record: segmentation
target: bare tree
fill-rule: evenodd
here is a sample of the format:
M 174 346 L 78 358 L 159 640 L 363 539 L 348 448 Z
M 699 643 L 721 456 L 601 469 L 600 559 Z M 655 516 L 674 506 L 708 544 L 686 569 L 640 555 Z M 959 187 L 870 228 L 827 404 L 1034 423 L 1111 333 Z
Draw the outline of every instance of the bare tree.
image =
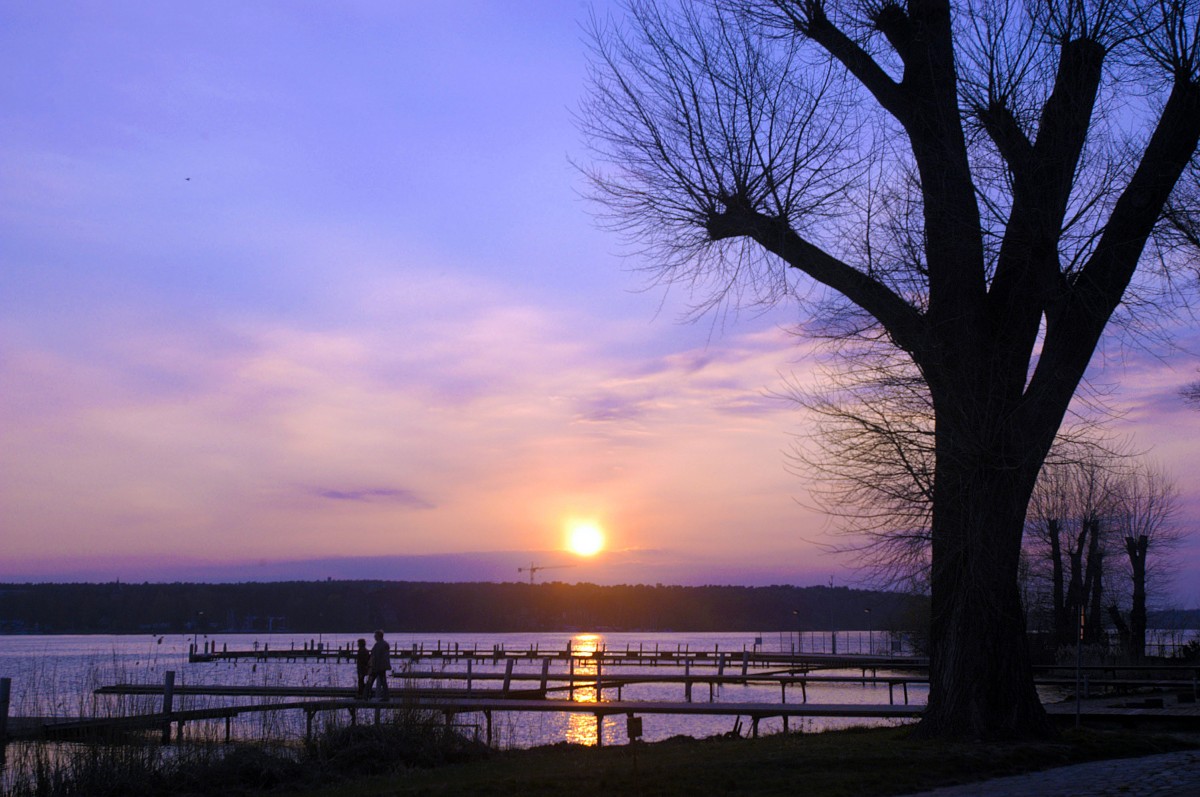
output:
M 1033 495 L 1027 516 L 1026 550 L 1030 559 L 1032 573 L 1050 584 L 1049 607 L 1052 637 L 1056 646 L 1068 645 L 1079 633 L 1088 644 L 1101 644 L 1106 640 L 1104 613 L 1107 562 L 1114 552 L 1114 529 L 1111 517 L 1118 502 L 1128 453 L 1096 444 L 1081 448 L 1070 446 L 1073 456 L 1059 456 L 1044 467 Z
M 1177 506 L 1177 489 L 1164 471 L 1124 448 L 1095 445 L 1084 450 L 1082 455 L 1045 466 L 1031 502 L 1027 520 L 1026 549 L 1034 577 L 1050 586 L 1045 608 L 1050 617 L 1053 643 L 1058 646 L 1070 644 L 1079 632 L 1088 644 L 1108 645 L 1105 616 L 1117 627 L 1125 653 L 1133 660 L 1141 659 L 1145 648 L 1149 583 L 1162 593 L 1174 573 L 1170 552 L 1182 542 L 1183 532 L 1173 521 Z
M 873 339 L 905 353 L 922 376 L 935 414 L 931 538 L 931 690 L 920 729 L 927 734 L 980 737 L 1047 734 L 1051 728 L 1033 687 L 1018 580 L 1026 508 L 1044 459 L 1103 332 L 1126 302 L 1141 318 L 1161 300 L 1169 258 L 1147 243 L 1163 230 L 1167 204 L 1200 141 L 1200 23 L 1195 0 L 1075 0 L 1020 2 L 731 0 L 673 6 L 630 0 L 626 23 L 595 26 L 591 93 L 580 119 L 596 158 L 589 174 L 606 221 L 638 243 L 663 281 L 687 283 L 708 303 L 769 301 L 795 295 L 814 313 L 827 298 L 836 312 L 819 312 L 827 333 Z
M 1147 624 L 1148 590 L 1152 588 L 1165 589 L 1174 574 L 1170 553 L 1182 543 L 1183 530 L 1175 524 L 1178 494 L 1176 486 L 1163 470 L 1153 465 L 1142 465 L 1126 475 L 1119 486 L 1114 515 L 1117 535 L 1122 543 L 1127 563 L 1126 573 L 1129 587 L 1129 608 L 1126 648 L 1133 660 L 1141 659 L 1145 652 Z M 1118 616 L 1114 602 L 1113 614 Z
M 1187 385 L 1180 391 L 1186 401 L 1200 408 L 1200 380 Z
M 935 453 L 934 416 L 927 388 L 912 364 L 892 350 L 857 346 L 844 340 L 832 342 L 819 389 L 792 384 L 786 396 L 808 410 L 814 421 L 791 451 L 791 469 L 807 482 L 815 505 L 835 521 L 839 542 L 829 547 L 839 552 L 856 554 L 860 568 L 878 588 L 928 592 L 930 531 Z

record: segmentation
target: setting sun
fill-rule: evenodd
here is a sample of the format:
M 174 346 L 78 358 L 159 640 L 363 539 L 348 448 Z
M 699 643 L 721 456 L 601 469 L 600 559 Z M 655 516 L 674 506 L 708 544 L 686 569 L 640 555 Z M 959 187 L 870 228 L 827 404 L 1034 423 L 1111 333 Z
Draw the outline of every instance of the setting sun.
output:
M 603 549 L 605 541 L 603 532 L 595 523 L 587 522 L 580 522 L 570 526 L 567 539 L 567 547 L 571 552 L 581 556 L 592 556 L 598 553 Z

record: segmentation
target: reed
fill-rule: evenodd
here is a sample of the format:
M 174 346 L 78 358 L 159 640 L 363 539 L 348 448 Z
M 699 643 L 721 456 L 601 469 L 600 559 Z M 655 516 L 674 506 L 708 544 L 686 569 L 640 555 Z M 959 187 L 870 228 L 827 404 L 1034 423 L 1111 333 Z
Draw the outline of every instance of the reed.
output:
M 10 745 L 3 794 L 7 797 L 153 797 L 181 794 L 223 794 L 251 792 L 301 784 L 312 786 L 361 775 L 390 774 L 416 767 L 425 768 L 480 759 L 490 753 L 485 744 L 455 728 L 448 728 L 434 717 L 417 711 L 398 711 L 386 722 L 375 725 L 339 726 L 332 722 L 305 745 L 283 740 L 222 743 L 210 733 L 192 734 L 182 745 L 162 746 L 152 734 L 127 735 L 119 739 L 83 742 L 29 743 Z
M 174 745 L 163 746 L 160 732 L 130 731 L 85 741 L 9 742 L 0 765 L 0 793 L 7 797 L 102 797 L 122 795 L 224 794 L 270 789 L 288 783 L 318 783 L 359 773 L 390 773 L 406 768 L 467 760 L 486 753 L 486 746 L 460 728 L 446 728 L 439 717 L 390 705 L 384 723 L 351 727 L 344 711 L 319 713 L 313 739 L 306 742 L 304 722 L 297 712 L 262 712 L 234 721 L 234 743 L 225 743 L 223 721 L 190 722 Z M 152 654 L 131 663 L 116 656 L 97 656 L 84 667 L 63 668 L 54 657 L 34 658 L 19 672 L 13 715 L 73 718 L 113 718 L 158 712 L 161 697 L 120 695 L 95 697 L 96 687 L 117 682 L 157 683 L 174 662 L 157 656 Z M 302 685 L 347 685 L 344 671 L 303 672 Z M 176 695 L 176 710 L 210 707 L 220 698 Z M 252 668 L 253 678 L 263 685 L 282 685 L 282 673 L 276 668 Z M 185 683 L 186 669 L 177 683 Z

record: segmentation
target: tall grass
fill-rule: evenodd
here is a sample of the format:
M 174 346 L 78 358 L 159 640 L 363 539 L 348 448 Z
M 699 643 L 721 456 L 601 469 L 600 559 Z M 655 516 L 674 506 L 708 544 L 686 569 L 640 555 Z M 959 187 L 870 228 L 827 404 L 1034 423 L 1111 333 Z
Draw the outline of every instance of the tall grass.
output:
M 225 743 L 225 720 L 204 720 L 173 727 L 177 744 L 162 746 L 160 731 L 130 731 L 85 741 L 9 742 L 0 766 L 0 794 L 9 797 L 41 797 L 191 794 L 224 794 L 271 788 L 279 784 L 327 779 L 337 773 L 388 772 L 411 766 L 429 766 L 483 754 L 487 748 L 472 734 L 444 726 L 439 717 L 428 716 L 393 703 L 381 708 L 387 720 L 376 725 L 351 725 L 346 711 L 321 712 L 315 716 L 313 740 L 306 741 L 306 726 L 303 711 L 271 711 L 248 713 L 233 719 L 233 743 Z M 177 660 L 157 656 L 153 647 L 145 657 L 96 656 L 81 667 L 68 665 L 49 655 L 25 661 L 15 682 L 12 716 L 67 718 L 115 718 L 155 713 L 163 707 L 159 695 L 95 695 L 96 687 L 117 683 L 160 683 L 164 672 L 176 668 Z M 253 666 L 236 681 L 271 686 L 288 684 L 306 686 L 350 686 L 343 669 L 283 673 L 279 668 Z M 230 705 L 228 697 L 176 695 L 173 704 L 176 711 Z M 188 669 L 177 670 L 176 686 L 186 685 Z M 282 698 L 244 698 L 255 703 L 285 702 Z
M 189 737 L 185 743 L 167 747 L 158 743 L 153 734 L 129 735 L 120 740 L 62 743 L 29 743 L 9 746 L 8 772 L 3 793 L 7 797 L 151 797 L 182 794 L 227 794 L 272 789 L 289 785 L 317 785 L 350 776 L 395 773 L 413 767 L 430 767 L 482 758 L 491 752 L 483 743 L 425 713 L 400 710 L 378 725 L 338 725 L 333 723 L 304 744 L 249 742 L 221 743 L 208 734 Z

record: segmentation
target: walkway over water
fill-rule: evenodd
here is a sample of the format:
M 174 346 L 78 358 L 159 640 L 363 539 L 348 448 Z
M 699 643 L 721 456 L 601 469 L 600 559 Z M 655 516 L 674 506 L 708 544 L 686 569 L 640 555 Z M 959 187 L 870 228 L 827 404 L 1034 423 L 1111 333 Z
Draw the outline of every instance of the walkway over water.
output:
M 675 646 L 642 644 L 611 648 L 605 645 L 578 649 L 569 644 L 562 648 L 547 648 L 536 644 L 520 647 L 501 645 L 486 646 L 437 643 L 431 646 L 423 643 L 406 647 L 393 644 L 390 654 L 393 660 L 410 663 L 437 661 L 443 663 L 463 662 L 492 663 L 509 660 L 531 660 L 561 662 L 598 662 L 604 665 L 645 667 L 693 665 L 719 668 L 739 667 L 744 671 L 753 667 L 786 667 L 794 669 L 854 669 L 873 670 L 885 668 L 928 669 L 928 658 L 896 655 L 845 655 L 768 650 L 757 646 L 722 650 L 718 644 L 709 649 L 680 644 Z M 353 647 L 326 647 L 318 643 L 300 648 L 272 649 L 269 645 L 249 650 L 230 650 L 213 642 L 206 642 L 202 647 L 192 646 L 188 661 L 195 663 L 244 660 L 258 661 L 273 660 L 296 661 L 314 660 L 353 661 L 355 653 Z
M 597 718 L 597 744 L 602 744 L 601 722 L 606 716 L 625 715 L 630 719 L 630 737 L 634 738 L 633 723 L 639 715 L 668 714 L 672 715 L 747 717 L 751 722 L 751 734 L 757 737 L 760 720 L 779 716 L 788 730 L 788 719 L 818 717 L 909 720 L 920 718 L 925 707 L 914 705 L 723 703 L 618 700 L 595 702 L 462 694 L 454 695 L 408 694 L 397 700 L 385 702 L 347 698 L 265 703 L 183 711 L 167 711 L 120 717 L 82 719 L 42 718 L 14 718 L 9 721 L 9 738 L 72 738 L 109 735 L 123 731 L 162 729 L 164 741 L 169 740 L 171 724 L 178 725 L 177 736 L 181 736 L 186 723 L 224 719 L 228 741 L 231 718 L 251 713 L 303 711 L 306 716 L 307 735 L 311 737 L 314 716 L 329 712 L 349 712 L 353 723 L 360 713 L 373 714 L 375 724 L 388 712 L 420 710 L 442 715 L 448 727 L 460 714 L 482 714 L 485 718 L 487 744 L 492 744 L 493 714 L 562 712 L 590 714 Z M 1086 722 L 1104 721 L 1132 725 L 1146 722 L 1200 730 L 1200 710 L 1193 704 L 1167 707 L 1147 701 L 1113 705 L 1113 699 L 1083 701 L 1079 716 Z M 1046 705 L 1047 713 L 1064 725 L 1074 721 L 1076 708 L 1073 702 Z
M 112 684 L 95 689 L 95 694 L 161 698 L 161 711 L 143 703 L 133 716 L 62 718 L 15 717 L 8 721 L 8 736 L 25 738 L 94 735 L 163 728 L 164 741 L 170 737 L 170 726 L 224 719 L 227 739 L 233 718 L 257 713 L 303 712 L 308 735 L 318 715 L 344 713 L 355 723 L 365 710 L 377 722 L 389 712 L 419 710 L 443 716 L 448 725 L 461 715 L 483 715 L 490 743 L 493 713 L 538 714 L 589 714 L 596 717 L 598 737 L 605 717 L 626 714 L 630 738 L 636 738 L 642 714 L 748 718 L 755 735 L 761 719 L 780 718 L 786 731 L 792 718 L 826 717 L 910 721 L 920 716 L 924 706 L 909 703 L 909 687 L 927 685 L 928 660 L 909 657 L 815 654 L 757 650 L 629 645 L 622 649 L 595 649 L 486 646 L 440 645 L 393 649 L 392 702 L 380 703 L 360 700 L 349 687 L 296 684 L 174 684 L 174 672 L 162 683 Z M 1196 667 L 1092 665 L 1084 668 L 1040 668 L 1037 684 L 1081 693 L 1078 717 L 1083 721 L 1172 723 L 1200 729 L 1200 671 Z M 219 650 L 210 643 L 189 653 L 190 663 L 248 660 L 350 662 L 352 651 L 314 646 L 296 650 Z M 888 687 L 888 704 L 883 704 L 881 694 L 870 703 L 847 703 L 836 689 L 809 703 L 809 688 L 854 684 Z M 728 685 L 778 688 L 777 700 L 760 690 L 757 702 L 718 700 L 719 691 Z M 1048 704 L 1046 710 L 1065 723 L 1075 722 L 1077 707 L 1072 702 Z M 175 697 L 208 696 L 225 705 L 198 703 L 173 711 Z M 695 686 L 708 687 L 707 699 L 693 700 Z M 662 685 L 679 685 L 682 700 L 676 700 Z M 641 699 L 625 699 L 625 692 L 642 685 Z M 1156 696 L 1122 694 L 1139 689 L 1157 690 Z M 218 676 L 224 669 L 205 670 Z M 1104 697 L 1084 699 L 1100 692 Z

